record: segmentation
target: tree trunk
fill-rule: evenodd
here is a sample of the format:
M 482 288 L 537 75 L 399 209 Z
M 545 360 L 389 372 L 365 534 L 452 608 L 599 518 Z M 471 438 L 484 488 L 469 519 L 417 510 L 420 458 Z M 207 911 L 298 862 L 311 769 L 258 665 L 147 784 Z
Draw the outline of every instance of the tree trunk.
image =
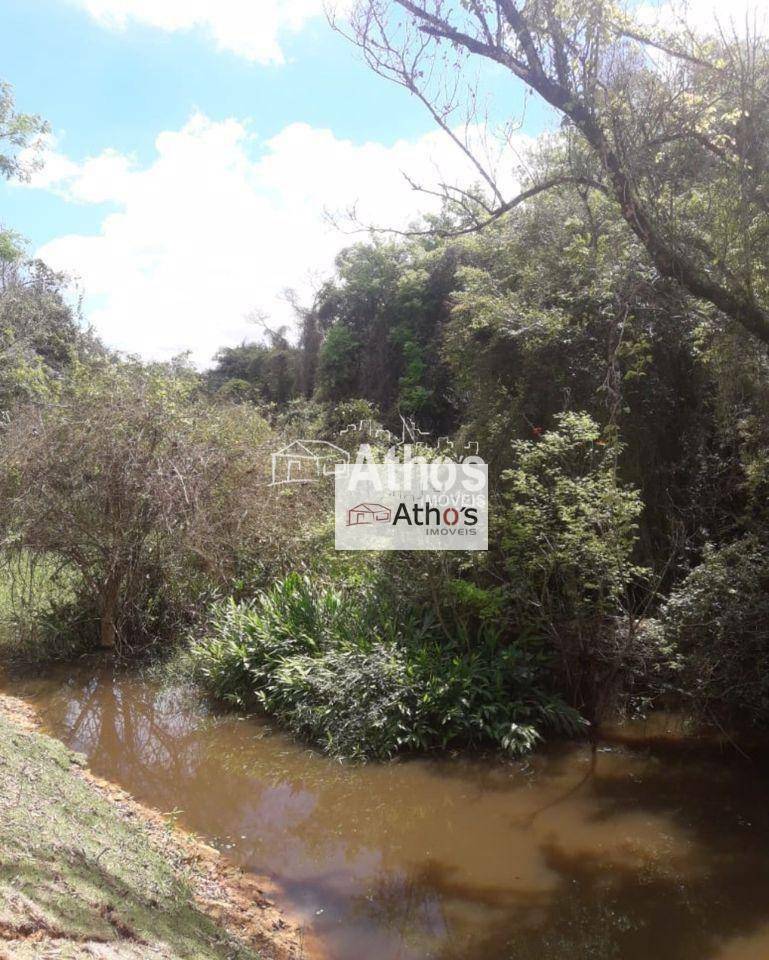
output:
M 102 593 L 101 600 L 100 647 L 110 649 L 115 647 L 117 635 L 115 617 L 120 586 L 120 576 L 112 576 L 108 580 Z
M 446 39 L 472 53 L 498 63 L 535 90 L 544 100 L 571 120 L 597 156 L 609 181 L 622 216 L 645 247 L 660 274 L 674 280 L 692 296 L 709 302 L 764 343 L 769 345 L 769 312 L 756 301 L 752 291 L 714 279 L 708 267 L 700 267 L 686 256 L 680 243 L 671 242 L 657 226 L 651 211 L 647 210 L 635 187 L 632 168 L 613 147 L 599 119 L 595 89 L 578 94 L 568 76 L 567 65 L 571 50 L 567 48 L 563 30 L 555 17 L 549 25 L 555 60 L 555 77 L 549 74 L 541 58 L 533 37 L 547 37 L 512 0 L 497 0 L 497 9 L 503 12 L 522 49 L 525 62 L 513 56 L 498 33 L 496 39 L 489 30 L 481 10 L 483 5 L 475 3 L 462 6 L 473 6 L 477 19 L 486 26 L 485 38 L 476 37 L 455 28 L 437 2 L 433 11 L 412 0 L 395 0 L 414 17 L 422 33 L 439 40 Z M 356 40 L 376 64 L 386 46 L 367 45 L 368 34 L 364 28 Z M 403 67 L 406 89 L 413 89 L 414 78 Z M 397 78 L 399 71 L 397 65 L 392 69 Z

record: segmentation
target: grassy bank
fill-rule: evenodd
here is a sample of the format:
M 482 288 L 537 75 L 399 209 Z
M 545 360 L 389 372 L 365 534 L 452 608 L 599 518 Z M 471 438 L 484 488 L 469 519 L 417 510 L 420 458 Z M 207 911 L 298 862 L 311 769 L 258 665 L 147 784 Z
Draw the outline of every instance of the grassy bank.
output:
M 171 828 L 115 788 L 96 780 L 83 769 L 80 758 L 52 739 L 35 732 L 19 701 L 0 697 L 0 957 L 25 958 L 55 957 L 66 960 L 83 957 L 218 960 L 288 960 L 302 955 L 296 931 L 283 921 L 257 888 L 255 878 L 244 877 L 209 848 Z

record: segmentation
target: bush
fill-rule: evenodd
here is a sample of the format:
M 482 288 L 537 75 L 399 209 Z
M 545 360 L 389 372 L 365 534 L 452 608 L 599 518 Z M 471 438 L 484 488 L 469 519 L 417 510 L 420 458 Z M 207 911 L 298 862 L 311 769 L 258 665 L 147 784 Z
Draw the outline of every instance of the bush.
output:
M 416 695 L 402 651 L 392 644 L 376 642 L 368 649 L 333 647 L 318 654 L 289 656 L 278 665 L 271 686 L 271 697 L 264 701 L 265 707 L 292 731 L 318 745 L 333 756 L 352 758 L 386 758 L 407 744 L 410 732 L 409 721 L 414 712 Z
M 703 560 L 671 595 L 662 610 L 661 617 L 668 641 L 677 646 L 683 661 L 682 688 L 698 711 L 707 715 L 724 714 L 731 719 L 746 719 L 752 723 L 765 725 L 769 720 L 769 544 L 755 535 L 750 535 L 725 547 L 707 549 Z
M 544 433 L 539 440 L 515 442 L 516 468 L 504 474 L 507 507 L 504 520 L 503 543 L 513 584 L 521 603 L 539 611 L 550 622 L 588 619 L 618 612 L 630 583 L 642 572 L 631 560 L 642 503 L 636 490 L 618 481 L 616 465 L 622 447 L 603 438 L 597 424 L 587 414 L 567 413 L 557 417 L 557 429 Z
M 520 624 L 534 624 L 552 639 L 563 686 L 574 704 L 594 720 L 615 705 L 609 701 L 634 679 L 629 675 L 638 661 L 646 661 L 647 651 L 637 656 L 633 646 L 639 636 L 632 621 L 631 590 L 647 573 L 632 560 L 642 503 L 636 489 L 619 481 L 616 464 L 622 448 L 615 440 L 604 438 L 598 425 L 587 414 L 567 413 L 557 416 L 557 427 L 533 441 L 519 441 L 514 444 L 517 466 L 503 475 L 506 485 L 501 541 L 514 614 Z
M 535 645 L 505 645 L 499 635 L 487 630 L 472 644 L 447 640 L 430 622 L 425 623 L 414 609 L 399 610 L 385 606 L 365 591 L 352 593 L 314 585 L 293 573 L 249 603 L 227 601 L 214 605 L 206 634 L 193 643 L 189 655 L 192 672 L 215 698 L 240 706 L 256 705 L 333 756 L 349 758 L 387 758 L 402 750 L 424 750 L 456 744 L 494 744 L 514 754 L 530 749 L 546 729 L 576 732 L 581 723 L 577 714 L 545 691 L 545 658 Z
M 264 420 L 250 407 L 207 403 L 195 395 L 195 376 L 161 367 L 108 363 L 77 366 L 52 397 L 20 407 L 4 428 L 0 459 L 0 538 L 6 553 L 26 554 L 77 570 L 83 604 L 95 607 L 101 646 L 127 645 L 152 638 L 194 607 L 205 581 L 222 584 L 232 572 L 240 549 L 253 548 L 265 532 L 257 521 L 271 512 L 259 482 L 266 480 L 269 458 L 261 448 L 269 432 Z

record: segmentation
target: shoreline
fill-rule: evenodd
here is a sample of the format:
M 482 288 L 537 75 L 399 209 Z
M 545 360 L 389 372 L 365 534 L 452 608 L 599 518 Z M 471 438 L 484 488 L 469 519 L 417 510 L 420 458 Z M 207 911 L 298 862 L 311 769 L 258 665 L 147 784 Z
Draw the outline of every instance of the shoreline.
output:
M 118 785 L 95 775 L 86 765 L 84 758 L 67 750 L 70 766 L 62 775 L 76 777 L 107 802 L 118 819 L 141 830 L 150 846 L 173 865 L 180 879 L 188 885 L 194 905 L 210 920 L 242 946 L 257 953 L 260 960 L 324 960 L 319 946 L 295 918 L 276 906 L 275 900 L 280 890 L 271 880 L 243 870 L 216 849 L 194 834 L 168 822 L 162 813 L 143 804 Z M 15 925 L 0 922 L 0 955 L 2 959 L 23 955 L 14 951 L 32 942 L 45 949 L 47 955 L 68 938 L 56 937 L 56 931 L 42 921 L 38 924 Z M 60 741 L 41 730 L 39 719 L 32 705 L 20 698 L 2 692 L 0 696 L 0 717 L 22 732 L 53 743 L 64 749 Z

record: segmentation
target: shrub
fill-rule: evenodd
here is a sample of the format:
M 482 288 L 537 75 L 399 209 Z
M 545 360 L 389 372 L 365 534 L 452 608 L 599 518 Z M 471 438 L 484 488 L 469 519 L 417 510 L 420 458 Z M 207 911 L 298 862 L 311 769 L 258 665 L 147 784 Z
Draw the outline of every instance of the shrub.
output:
M 633 560 L 638 518 L 643 507 L 637 491 L 619 480 L 616 465 L 622 448 L 616 441 L 603 438 L 599 427 L 587 414 L 567 413 L 557 416 L 557 429 L 545 432 L 538 440 L 515 443 L 516 468 L 505 473 L 505 509 L 502 520 L 502 548 L 508 576 L 511 602 L 519 623 L 535 625 L 550 637 L 556 651 L 562 681 L 573 702 L 592 719 L 608 708 L 607 691 L 622 688 L 622 676 L 637 659 L 632 647 L 638 635 L 630 617 L 629 591 L 646 573 Z
M 253 546 L 264 533 L 258 522 L 260 505 L 267 503 L 258 482 L 265 479 L 270 458 L 259 449 L 269 433 L 265 423 L 251 407 L 207 403 L 195 397 L 195 378 L 182 372 L 131 363 L 107 363 L 77 367 L 52 398 L 20 407 L 5 427 L 0 452 L 0 534 L 6 552 L 23 552 L 78 571 L 81 597 L 86 606 L 95 605 L 102 646 L 131 643 L 140 632 L 153 637 L 163 623 L 173 620 L 201 594 L 202 580 L 223 583 L 231 572 L 239 550 Z
M 456 744 L 491 743 L 515 754 L 530 749 L 546 729 L 577 730 L 581 719 L 545 690 L 545 659 L 536 645 L 505 645 L 499 635 L 487 630 L 472 644 L 448 640 L 412 608 L 401 610 L 375 602 L 375 595 L 316 586 L 293 573 L 249 603 L 226 601 L 214 605 L 206 634 L 193 643 L 188 657 L 194 674 L 215 698 L 240 706 L 257 705 L 294 731 L 335 756 L 389 758 L 401 749 L 424 750 Z
M 392 644 L 376 642 L 368 649 L 333 647 L 318 654 L 289 656 L 278 665 L 271 686 L 271 696 L 264 705 L 293 732 L 315 743 L 334 756 L 352 758 L 386 758 L 408 743 L 416 696 L 402 651 Z
M 504 520 L 503 545 L 513 581 L 522 602 L 536 606 L 549 620 L 562 621 L 617 612 L 627 587 L 641 571 L 631 560 L 641 503 L 637 490 L 622 484 L 615 469 L 620 446 L 604 439 L 598 426 L 587 414 L 567 413 L 557 417 L 557 429 L 544 433 L 538 441 L 518 441 L 514 446 L 518 466 L 504 474 L 507 507 Z
M 725 714 L 733 719 L 745 719 L 757 724 L 769 723 L 769 547 L 766 540 L 752 534 L 724 547 L 707 549 L 701 564 L 693 569 L 664 605 L 661 616 L 667 639 L 677 646 L 683 661 L 682 688 L 699 712 L 707 714 Z

